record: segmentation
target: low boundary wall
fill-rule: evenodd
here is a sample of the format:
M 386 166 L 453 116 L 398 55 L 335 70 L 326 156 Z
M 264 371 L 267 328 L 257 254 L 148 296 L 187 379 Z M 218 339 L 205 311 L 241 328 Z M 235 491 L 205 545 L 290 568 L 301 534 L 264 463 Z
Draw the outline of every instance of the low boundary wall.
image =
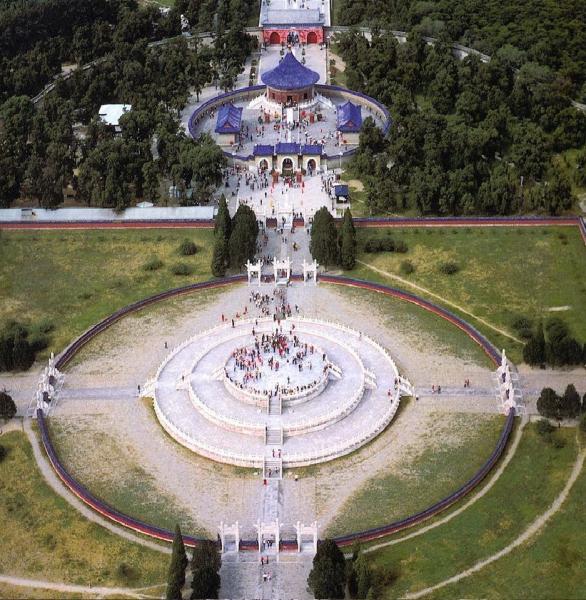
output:
M 418 524 L 440 513 L 476 488 L 494 467 L 504 452 L 512 430 L 514 421 L 514 411 L 510 411 L 496 446 L 488 459 L 472 478 L 453 493 L 424 510 L 404 519 L 376 528 L 337 537 L 334 541 L 341 546 L 350 545 L 356 541 L 365 542 L 398 532 Z M 128 516 L 91 494 L 87 488 L 73 478 L 59 459 L 51 439 L 42 409 L 37 409 L 37 416 L 43 444 L 52 466 L 66 487 L 82 501 L 103 516 L 123 526 L 148 536 L 171 543 L 174 535 L 172 531 L 154 526 Z M 84 333 L 65 349 L 56 362 L 56 366 L 60 371 L 70 362 L 81 348 L 97 335 L 124 317 L 162 300 L 202 290 L 219 288 L 247 280 L 244 274 L 172 289 L 131 304 L 107 317 Z M 413 303 L 451 322 L 466 333 L 481 346 L 494 363 L 498 366 L 499 354 L 497 349 L 473 327 L 449 311 L 417 296 L 394 288 L 362 280 L 328 275 L 320 277 L 322 282 L 359 288 L 380 293 Z M 185 545 L 193 547 L 204 539 L 185 534 L 184 539 Z M 257 544 L 243 539 L 240 550 L 256 550 Z M 291 544 L 291 540 L 283 540 L 283 546 L 286 550 Z M 302 280 L 298 274 L 294 279 Z

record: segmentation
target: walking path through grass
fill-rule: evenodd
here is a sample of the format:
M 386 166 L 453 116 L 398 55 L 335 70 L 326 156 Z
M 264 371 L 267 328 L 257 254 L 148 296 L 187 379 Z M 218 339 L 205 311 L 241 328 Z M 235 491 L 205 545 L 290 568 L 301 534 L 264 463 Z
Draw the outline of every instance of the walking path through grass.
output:
M 554 433 L 564 447 L 558 448 L 538 434 L 536 425 L 532 423 L 525 427 L 516 455 L 491 489 L 472 506 L 462 512 L 443 527 L 430 530 L 425 535 L 406 540 L 394 546 L 380 549 L 372 554 L 373 569 L 386 573 L 393 569 L 397 574 L 397 578 L 386 591 L 389 597 L 396 597 L 433 587 L 444 581 L 454 574 L 464 571 L 487 557 L 501 551 L 503 547 L 512 543 L 541 515 L 546 512 L 565 487 L 578 455 L 575 430 L 562 428 Z
M 42 589 L 65 593 L 95 595 L 99 597 L 106 596 L 122 596 L 141 599 L 148 598 L 160 598 L 160 595 L 147 594 L 146 591 L 155 588 L 162 588 L 164 584 L 143 588 L 106 587 L 100 586 L 95 587 L 45 581 L 43 580 L 29 579 L 4 575 L 0 575 L 0 582 L 6 584 L 21 587 Z
M 456 575 L 437 584 L 414 593 L 407 594 L 403 597 L 409 600 L 415 600 L 425 596 L 438 589 L 459 581 L 479 571 L 488 565 L 509 554 L 516 548 L 527 542 L 530 538 L 540 533 L 540 532 L 553 515 L 557 513 L 568 496 L 582 469 L 586 455 L 586 451 L 582 451 L 578 456 L 574 464 L 573 468 L 564 488 L 554 501 L 548 510 L 542 514 L 518 537 L 512 542 L 500 551 L 485 559 L 478 562 L 472 567 L 461 572 Z
M 482 323 L 486 326 L 500 334 L 520 344 L 524 344 L 523 341 L 502 329 L 495 326 L 484 319 L 475 315 L 469 311 L 445 298 L 433 292 L 406 279 L 394 274 L 376 267 L 361 260 L 357 260 L 357 263 L 361 264 L 370 269 L 388 278 L 401 282 L 401 283 L 433 297 Z
M 109 530 L 113 533 L 132 542 L 139 544 L 156 551 L 169 554 L 172 552 L 170 548 L 142 538 L 127 529 L 115 525 L 110 521 L 105 519 L 82 502 L 64 486 L 56 474 L 45 455 L 35 433 L 32 428 L 32 423 L 30 419 L 24 419 L 24 430 L 29 440 L 36 463 L 42 475 L 51 488 L 77 510 L 85 517 L 90 520 Z
M 493 473 L 488 482 L 464 504 L 460 507 L 442 518 L 432 522 L 432 523 L 417 530 L 401 537 L 372 545 L 364 549 L 365 553 L 374 552 L 383 548 L 401 543 L 424 534 L 431 530 L 443 525 L 458 516 L 490 491 L 498 480 L 512 459 L 517 450 L 526 424 L 528 420 L 525 416 L 516 431 L 513 439 L 505 456 L 501 461 L 497 469 Z

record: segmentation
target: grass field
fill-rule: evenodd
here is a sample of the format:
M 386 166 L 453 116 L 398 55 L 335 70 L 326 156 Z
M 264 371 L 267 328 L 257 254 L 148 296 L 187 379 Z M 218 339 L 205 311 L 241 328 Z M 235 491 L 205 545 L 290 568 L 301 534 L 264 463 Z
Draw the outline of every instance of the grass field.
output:
M 398 574 L 397 580 L 388 589 L 385 597 L 392 598 L 427 587 L 444 580 L 471 566 L 476 562 L 500 550 L 521 534 L 537 517 L 545 511 L 564 486 L 577 454 L 576 429 L 563 429 L 555 433 L 566 441 L 565 448 L 558 449 L 545 442 L 538 436 L 534 425 L 528 425 L 525 429 L 520 445 L 515 456 L 491 490 L 468 509 L 451 521 L 420 536 L 375 552 L 372 556 L 375 568 L 386 570 L 393 567 Z M 468 591 L 474 597 L 486 597 L 471 587 Z M 537 578 L 540 572 L 531 567 L 528 572 Z M 577 534 L 584 544 L 585 537 L 583 529 Z M 509 561 L 512 571 L 518 568 L 513 561 Z M 470 597 L 452 593 L 448 597 Z M 516 597 L 505 592 L 504 597 Z
M 114 311 L 132 302 L 163 290 L 210 278 L 211 243 L 213 234 L 211 230 L 183 230 L 66 231 L 0 231 L 0 322 L 15 318 L 32 324 L 48 320 L 55 328 L 50 337 L 50 350 L 59 351 L 88 327 Z M 194 256 L 180 256 L 176 250 L 183 239 L 194 240 L 199 250 Z M 186 263 L 192 268 L 192 274 L 187 276 L 175 276 L 170 269 L 178 263 Z M 144 266 L 152 257 L 156 257 L 164 263 L 156 270 L 145 270 Z
M 74 477 L 80 481 L 95 495 L 129 516 L 172 530 L 178 522 L 184 533 L 191 535 L 201 535 L 205 534 L 187 513 L 179 509 L 176 501 L 157 486 L 154 477 L 142 467 L 136 459 L 135 450 L 131 447 L 125 446 L 104 431 L 97 431 L 92 425 L 92 418 L 78 417 L 74 419 L 61 419 L 53 418 L 49 420 L 51 434 L 58 454 Z M 90 452 L 95 458 L 91 473 L 83 473 L 78 467 L 79 453 Z
M 445 444 L 430 443 L 425 451 L 402 464 L 392 473 L 371 479 L 361 490 L 347 501 L 326 533 L 330 537 L 379 526 L 418 512 L 444 497 L 467 481 L 487 459 L 495 446 L 503 425 L 503 417 L 467 414 L 451 415 L 438 415 L 437 426 L 427 437 L 444 436 Z M 458 435 L 449 442 L 449 433 L 458 430 Z
M 352 299 L 357 299 L 362 306 L 371 306 L 379 311 L 384 317 L 384 322 L 386 326 L 398 329 L 411 337 L 410 343 L 416 350 L 427 351 L 432 347 L 436 353 L 447 356 L 455 356 L 482 366 L 492 369 L 494 365 L 479 345 L 474 342 L 468 335 L 446 320 L 414 304 L 377 293 L 353 288 L 334 288 L 340 293 Z M 367 272 L 359 276 L 366 278 Z M 390 283 L 387 279 L 384 283 Z
M 22 432 L 9 432 L 2 436 L 2 445 L 8 449 L 8 456 L 0 465 L 0 521 L 2 525 L 0 537 L 0 573 L 84 585 L 128 586 L 133 587 L 156 585 L 165 581 L 168 559 L 166 555 L 125 540 L 83 517 L 49 487 L 38 470 L 27 437 Z
M 465 598 L 478 597 L 490 599 L 505 598 L 525 598 L 533 600 L 547 600 L 552 598 L 581 599 L 585 598 L 586 576 L 583 568 L 586 557 L 586 512 L 584 508 L 584 499 L 586 495 L 586 471 L 583 470 L 561 510 L 548 523 L 540 535 L 514 551 L 507 557 L 499 560 L 459 583 L 447 586 L 431 596 L 438 599 Z
M 371 253 L 359 252 L 359 260 L 421 286 L 516 336 L 512 326 L 514 319 L 520 316 L 536 319 L 559 316 L 569 325 L 572 332 L 580 341 L 586 341 L 586 280 L 584 276 L 586 249 L 576 228 L 457 228 L 388 230 L 358 229 L 358 238 L 360 250 L 367 238 L 391 236 L 405 241 L 409 249 L 407 253 Z M 486 335 L 494 343 L 512 351 L 513 360 L 520 361 L 522 346 L 465 315 L 462 315 Z M 410 288 L 359 263 L 350 275 L 401 287 Z M 448 261 L 455 261 L 461 270 L 453 275 L 442 275 L 438 269 L 439 264 Z M 405 276 L 401 271 L 401 262 L 410 260 L 416 271 Z

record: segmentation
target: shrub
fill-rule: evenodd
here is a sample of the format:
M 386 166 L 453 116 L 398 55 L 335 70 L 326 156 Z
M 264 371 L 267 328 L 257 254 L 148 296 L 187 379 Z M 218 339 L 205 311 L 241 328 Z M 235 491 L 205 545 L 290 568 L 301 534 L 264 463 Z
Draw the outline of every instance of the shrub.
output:
M 408 247 L 406 243 L 402 240 L 398 240 L 395 244 L 395 252 L 401 253 L 405 253 L 408 251 Z
M 197 253 L 197 247 L 195 243 L 189 240 L 184 240 L 180 245 L 178 249 L 179 254 L 183 256 L 191 256 Z
M 401 262 L 400 267 L 400 272 L 406 275 L 412 274 L 415 270 L 415 267 L 411 261 L 407 260 Z
M 580 431 L 586 434 L 586 414 L 583 414 L 581 418 L 579 423 L 579 427 Z
M 7 450 L 4 446 L 0 445 L 0 463 L 6 458 L 7 454 Z
M 146 271 L 155 271 L 159 269 L 163 266 L 163 264 L 162 260 L 155 256 L 151 256 L 153 257 L 149 258 L 142 268 Z
M 118 566 L 117 571 L 117 576 L 121 579 L 127 581 L 136 581 L 138 578 L 138 573 L 135 568 L 123 562 Z
M 555 429 L 553 425 L 546 419 L 540 419 L 537 423 L 536 427 L 537 433 L 541 436 L 546 436 L 551 434 Z
M 187 276 L 192 274 L 193 270 L 191 266 L 185 263 L 177 263 L 171 267 L 171 271 L 174 275 L 179 276 Z
M 456 273 L 460 270 L 460 266 L 456 262 L 452 261 L 447 261 L 439 264 L 439 269 L 440 273 L 447 275 L 452 275 Z
M 17 410 L 16 405 L 13 400 L 11 396 L 5 391 L 0 391 L 0 418 L 3 419 L 8 420 L 12 418 L 16 415 Z

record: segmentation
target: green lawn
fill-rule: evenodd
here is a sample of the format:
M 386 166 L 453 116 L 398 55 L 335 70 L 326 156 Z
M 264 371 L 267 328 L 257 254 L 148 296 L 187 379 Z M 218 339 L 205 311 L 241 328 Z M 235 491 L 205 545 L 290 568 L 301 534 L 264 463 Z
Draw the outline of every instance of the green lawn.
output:
M 50 350 L 59 351 L 87 328 L 112 312 L 132 302 L 163 290 L 210 278 L 212 230 L 181 230 L 67 231 L 0 231 L 0 320 L 17 319 L 33 324 L 43 321 L 50 321 L 55 328 L 51 335 Z M 199 249 L 194 256 L 178 256 L 177 247 L 183 239 L 193 240 Z M 178 276 L 172 274 L 171 267 L 179 262 L 186 263 L 194 270 L 190 276 Z M 154 255 L 163 262 L 163 267 L 153 271 L 144 270 L 143 265 Z
M 459 228 L 386 230 L 358 229 L 359 259 L 382 270 L 405 278 L 458 305 L 495 326 L 517 336 L 511 326 L 515 317 L 524 316 L 534 319 L 558 316 L 568 323 L 573 334 L 581 341 L 586 341 L 586 279 L 583 274 L 586 263 L 586 250 L 577 229 L 572 227 L 522 228 Z M 362 251 L 365 240 L 374 237 L 389 237 L 405 240 L 409 248 L 406 254 L 384 252 L 368 254 Z M 503 346 L 510 350 L 514 360 L 520 361 L 522 346 L 466 315 L 462 315 L 499 347 Z M 359 264 L 350 275 L 410 289 L 411 288 Z M 444 261 L 455 261 L 461 268 L 455 275 L 442 275 L 437 266 Z M 410 260 L 415 267 L 415 273 L 403 275 L 400 269 L 401 261 Z M 563 307 L 561 312 L 553 312 L 548 309 Z
M 451 355 L 494 370 L 494 364 L 478 344 L 471 339 L 468 335 L 448 321 L 412 303 L 373 292 L 354 288 L 331 286 L 339 293 L 350 298 L 354 302 L 358 301 L 362 306 L 369 306 L 381 313 L 385 326 L 398 330 L 410 337 L 409 344 L 418 351 L 429 352 L 431 347 L 436 354 L 445 356 L 446 361 Z M 365 278 L 368 273 L 359 275 Z M 390 283 L 386 279 L 384 283 Z M 354 271 L 348 272 L 353 275 Z
M 532 600 L 559 598 L 579 600 L 585 598 L 586 576 L 583 568 L 586 557 L 586 512 L 584 508 L 584 499 L 586 495 L 586 471 L 583 470 L 571 491 L 570 495 L 558 513 L 554 515 L 540 534 L 507 556 L 486 567 L 479 572 L 457 583 L 437 591 L 432 597 L 437 599 L 466 598 L 478 597 L 490 599 L 505 598 L 520 598 Z
M 81 482 L 95 495 L 129 516 L 171 530 L 179 523 L 184 533 L 191 535 L 202 535 L 206 534 L 185 511 L 177 507 L 177 502 L 157 486 L 155 478 L 141 466 L 135 455 L 135 450 L 102 430 L 97 430 L 90 417 L 78 416 L 74 419 L 51 418 L 49 422 L 51 434 L 58 454 L 72 475 Z M 87 472 L 87 464 L 92 464 L 92 472 Z M 91 459 L 84 455 L 91 451 Z
M 436 442 L 421 453 L 404 462 L 391 473 L 373 478 L 357 493 L 347 501 L 325 534 L 330 538 L 351 532 L 380 526 L 422 510 L 456 489 L 471 477 L 486 460 L 491 453 L 501 432 L 504 421 L 503 417 L 469 414 L 447 415 L 438 414 L 435 429 L 427 436 L 436 438 Z M 447 441 L 438 447 L 437 440 L 438 435 Z M 457 439 L 450 438 L 449 433 L 459 431 Z M 402 427 L 399 419 L 392 427 Z
M 534 425 L 527 425 L 516 454 L 492 489 L 468 509 L 449 522 L 413 539 L 377 551 L 371 554 L 375 568 L 387 571 L 391 566 L 398 572 L 398 578 L 387 590 L 385 597 L 395 598 L 407 592 L 414 592 L 442 581 L 471 566 L 476 562 L 497 552 L 519 536 L 537 517 L 545 511 L 564 486 L 577 455 L 577 449 L 575 429 L 563 429 L 555 433 L 566 441 L 565 448 L 557 449 L 539 438 Z M 539 577 L 540 571 L 528 567 L 527 576 Z M 471 587 L 469 591 L 473 597 L 486 597 Z M 511 572 L 518 570 L 516 564 L 510 560 Z M 584 530 L 576 534 L 584 541 Z M 452 591 L 451 598 L 462 596 Z M 505 592 L 504 597 L 516 597 Z
M 0 520 L 2 524 L 0 538 L 0 573 L 84 585 L 97 585 L 137 587 L 155 585 L 165 581 L 168 562 L 166 555 L 125 540 L 83 517 L 48 486 L 39 471 L 26 436 L 21 432 L 9 432 L 1 437 L 2 445 L 8 449 L 8 456 L 0 465 Z

